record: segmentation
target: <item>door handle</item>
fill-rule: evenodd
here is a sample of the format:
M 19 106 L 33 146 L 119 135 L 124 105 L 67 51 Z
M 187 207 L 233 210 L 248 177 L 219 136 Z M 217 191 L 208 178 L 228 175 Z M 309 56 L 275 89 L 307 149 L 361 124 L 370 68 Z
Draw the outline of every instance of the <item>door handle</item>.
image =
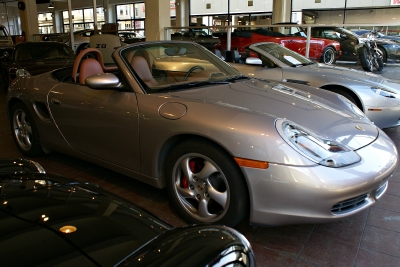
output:
M 51 96 L 50 103 L 52 103 L 53 105 L 60 106 L 61 105 L 61 101 L 59 99 L 52 97 Z

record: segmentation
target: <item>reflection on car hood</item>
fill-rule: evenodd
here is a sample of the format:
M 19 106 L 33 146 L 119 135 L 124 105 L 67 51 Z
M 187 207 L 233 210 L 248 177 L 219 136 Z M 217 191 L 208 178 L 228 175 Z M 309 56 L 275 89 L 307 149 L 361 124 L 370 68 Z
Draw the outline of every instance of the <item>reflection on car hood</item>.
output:
M 319 63 L 308 66 L 301 68 L 307 68 L 310 72 L 314 73 L 313 75 L 318 72 L 319 75 L 323 75 L 330 76 L 337 81 L 339 81 L 343 79 L 347 80 L 358 81 L 364 83 L 368 83 L 372 85 L 379 86 L 386 86 L 392 89 L 399 90 L 398 92 L 400 95 L 400 84 L 397 83 L 387 78 L 375 73 L 349 68 L 337 66 L 322 64 Z
M 372 124 L 365 122 L 349 111 L 345 111 L 336 105 L 324 99 L 311 95 L 304 91 L 302 91 L 281 83 L 264 81 L 256 79 L 252 79 L 247 81 L 210 87 L 199 90 L 191 90 L 174 92 L 175 97 L 204 101 L 229 108 L 238 109 L 258 115 L 274 118 L 286 118 L 321 135 L 337 141 L 353 149 L 358 149 L 370 143 L 375 140 L 378 134 L 377 128 Z M 357 125 L 361 130 L 357 129 Z
M 72 67 L 74 63 L 75 59 L 71 58 L 72 59 L 48 59 L 42 60 L 26 61 L 16 62 L 14 66 L 16 68 L 23 68 L 29 72 L 33 76 L 57 69 L 65 67 Z
M 75 182 L 64 182 L 65 178 L 49 176 L 45 177 L 34 176 L 12 176 L 7 180 L 2 176 L 2 190 L 0 212 L 0 240 L 2 240 L 2 247 L 0 253 L 4 266 L 28 266 L 47 265 L 51 266 L 68 263 L 71 267 L 91 262 L 83 256 L 86 252 L 95 262 L 99 262 L 106 266 L 114 265 L 148 241 L 171 228 L 168 224 L 164 223 L 153 216 L 138 208 L 126 204 L 117 199 L 104 194 L 101 188 Z M 69 234 L 62 234 L 59 229 L 64 226 L 73 226 L 77 228 L 76 232 Z M 13 262 L 3 262 L 8 260 Z

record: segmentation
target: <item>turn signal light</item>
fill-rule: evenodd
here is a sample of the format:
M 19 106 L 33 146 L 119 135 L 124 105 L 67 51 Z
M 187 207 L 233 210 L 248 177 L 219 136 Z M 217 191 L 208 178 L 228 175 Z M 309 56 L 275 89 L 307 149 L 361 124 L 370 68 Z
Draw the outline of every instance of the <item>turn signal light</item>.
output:
M 236 158 L 236 157 L 234 158 L 238 165 L 242 167 L 248 167 L 252 168 L 267 169 L 268 167 L 268 162 L 262 161 L 253 160 L 241 158 Z

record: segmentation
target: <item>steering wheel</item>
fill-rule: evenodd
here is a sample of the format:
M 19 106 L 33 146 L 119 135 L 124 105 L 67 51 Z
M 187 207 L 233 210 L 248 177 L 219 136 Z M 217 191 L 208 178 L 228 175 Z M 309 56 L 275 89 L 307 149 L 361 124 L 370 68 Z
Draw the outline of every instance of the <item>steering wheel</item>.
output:
M 186 81 L 188 78 L 192 73 L 192 72 L 196 70 L 196 69 L 205 70 L 204 67 L 200 66 L 201 65 L 196 65 L 189 69 L 185 76 L 183 80 Z

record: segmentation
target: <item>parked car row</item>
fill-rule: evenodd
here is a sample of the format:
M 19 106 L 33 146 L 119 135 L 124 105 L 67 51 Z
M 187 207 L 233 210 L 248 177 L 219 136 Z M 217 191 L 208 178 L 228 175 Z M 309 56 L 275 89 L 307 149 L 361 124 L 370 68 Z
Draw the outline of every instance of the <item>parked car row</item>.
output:
M 354 32 L 344 28 L 336 27 L 327 27 L 312 27 L 311 37 L 321 37 L 333 40 L 340 42 L 340 45 L 342 53 L 340 60 L 358 61 L 358 56 L 357 51 L 358 47 L 362 46 L 366 39 L 366 35 L 359 36 L 356 32 L 366 34 L 371 31 L 364 32 L 366 31 L 354 31 Z M 387 62 L 388 59 L 400 60 L 400 43 L 389 39 L 380 38 L 376 38 L 375 41 L 378 47 L 381 52 L 383 62 Z
M 393 143 L 352 101 L 340 95 L 314 87 L 286 76 L 279 79 L 257 79 L 244 75 L 203 47 L 192 42 L 163 41 L 134 44 L 117 48 L 114 52 L 115 66 L 104 66 L 101 53 L 90 47 L 78 55 L 73 67 L 63 68 L 35 76 L 21 77 L 11 84 L 7 98 L 7 110 L 14 140 L 21 153 L 27 156 L 38 156 L 47 151 L 59 151 L 106 167 L 159 188 L 166 188 L 173 206 L 185 220 L 192 223 L 221 224 L 232 226 L 245 219 L 253 224 L 272 225 L 327 222 L 334 221 L 355 214 L 376 202 L 386 191 L 389 179 L 397 165 L 397 152 Z M 374 88 L 366 86 L 364 90 L 373 92 L 385 104 L 386 94 L 398 95 L 384 86 Z M 280 61 L 297 65 L 309 62 L 290 54 Z M 317 64 L 315 70 L 324 71 L 324 65 Z M 95 54 L 97 59 L 84 57 L 90 53 Z M 275 44 L 277 53 L 272 53 L 276 59 L 280 46 Z M 263 51 L 252 47 L 253 51 L 262 55 Z

